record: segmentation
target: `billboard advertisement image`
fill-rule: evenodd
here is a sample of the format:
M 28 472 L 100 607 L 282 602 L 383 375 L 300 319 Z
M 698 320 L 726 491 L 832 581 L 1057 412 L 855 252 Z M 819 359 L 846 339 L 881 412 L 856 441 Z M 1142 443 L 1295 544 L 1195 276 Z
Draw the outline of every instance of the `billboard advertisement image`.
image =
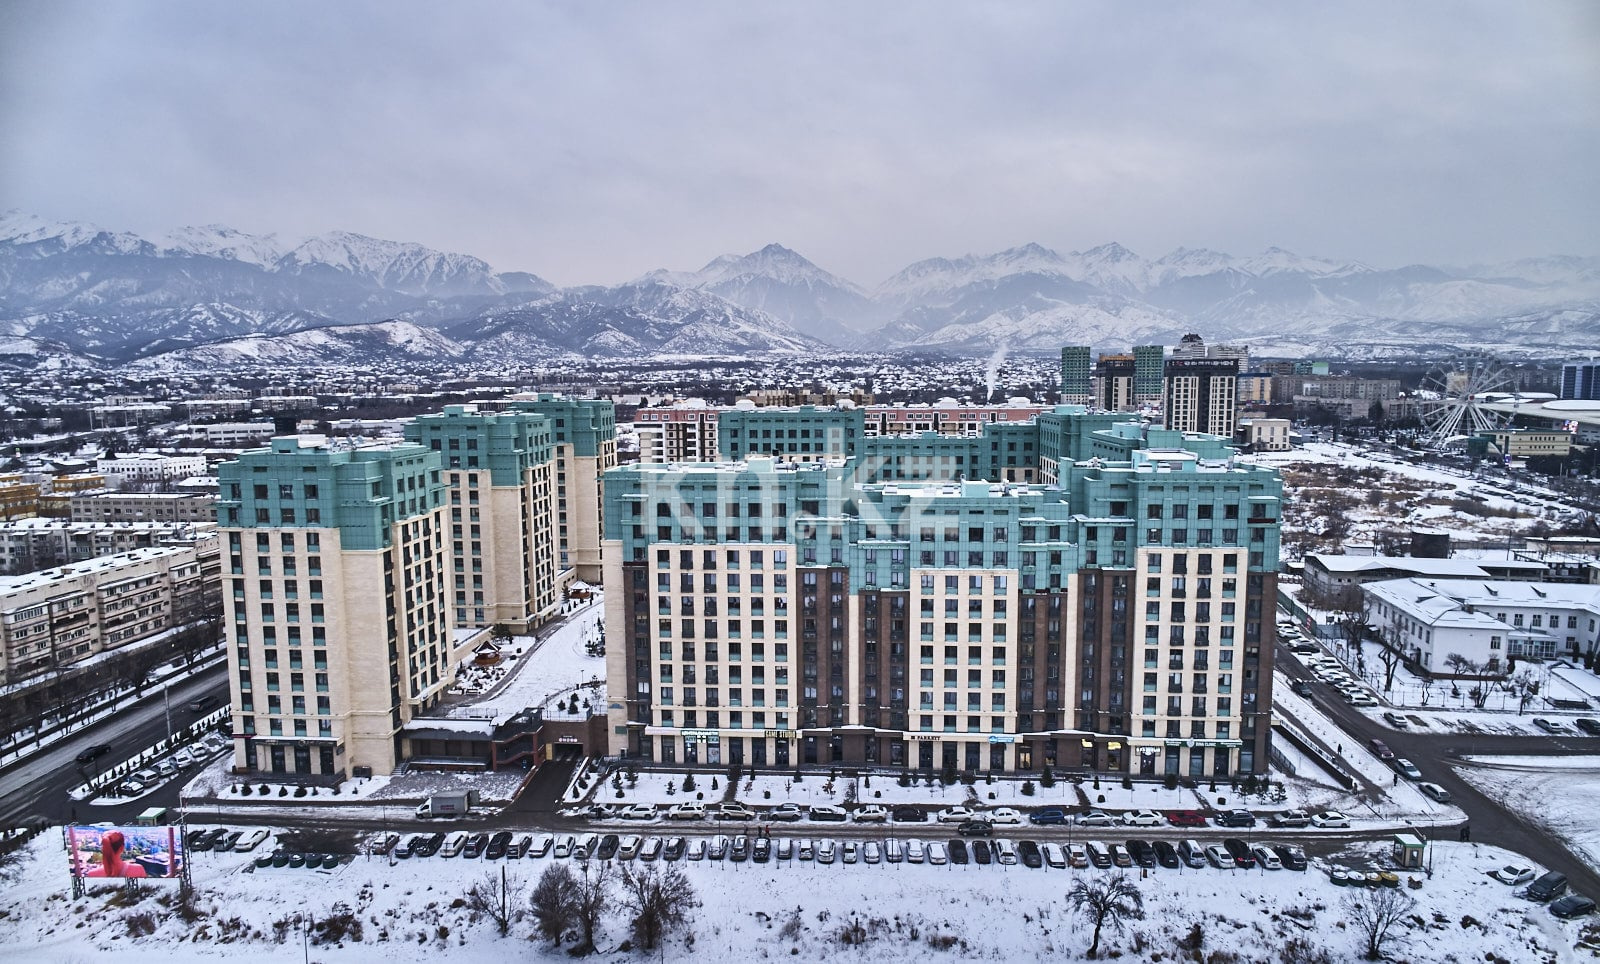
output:
M 72 876 L 80 878 L 180 878 L 185 858 L 181 828 L 170 826 L 119 826 L 113 827 L 69 826 L 67 830 L 68 848 Z

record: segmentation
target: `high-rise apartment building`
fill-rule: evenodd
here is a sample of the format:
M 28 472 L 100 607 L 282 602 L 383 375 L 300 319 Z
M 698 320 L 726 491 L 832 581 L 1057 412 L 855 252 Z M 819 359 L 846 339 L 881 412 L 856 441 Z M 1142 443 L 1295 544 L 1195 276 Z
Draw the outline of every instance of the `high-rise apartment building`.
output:
M 1163 412 L 1166 427 L 1177 431 L 1233 437 L 1236 424 L 1238 360 L 1230 358 L 1176 358 L 1167 360 Z
M 1562 369 L 1559 390 L 1560 399 L 1583 400 L 1600 400 L 1600 360 L 1591 359 L 1587 361 L 1564 363 Z
M 449 405 L 439 414 L 420 416 L 405 427 L 406 438 L 441 454 L 448 499 L 452 623 L 462 627 L 506 626 L 515 632 L 526 632 L 560 610 L 561 594 L 556 575 L 557 525 L 555 510 L 555 463 L 551 427 L 546 417 L 526 412 L 485 413 L 470 405 Z
M 358 768 L 390 773 L 402 756 L 402 728 L 419 712 L 433 706 L 452 681 L 457 660 L 450 616 L 452 557 L 443 453 L 412 442 L 355 449 L 315 436 L 273 438 L 268 448 L 252 450 L 219 467 L 218 525 L 226 544 L 223 591 L 230 658 L 236 772 L 349 774 Z
M 600 540 L 602 503 L 599 482 L 601 474 L 617 464 L 614 404 L 608 400 L 575 398 L 551 393 L 511 396 L 509 409 L 543 415 L 549 420 L 554 445 L 555 465 L 558 580 L 563 590 L 574 578 L 596 584 L 602 577 Z
M 1065 406 L 1039 422 L 1037 457 L 1054 465 L 1055 485 L 929 478 L 919 481 L 874 481 L 865 456 L 830 462 L 785 461 L 762 453 L 718 464 L 621 467 L 606 475 L 607 655 L 614 752 L 679 763 L 778 766 L 831 763 L 973 770 L 1075 769 L 1205 776 L 1266 768 L 1281 484 L 1273 471 L 1234 462 L 1222 441 L 1120 424 Z
M 1092 398 L 1091 381 L 1090 346 L 1066 346 L 1061 349 L 1060 389 L 1060 400 L 1062 404 L 1088 404 Z

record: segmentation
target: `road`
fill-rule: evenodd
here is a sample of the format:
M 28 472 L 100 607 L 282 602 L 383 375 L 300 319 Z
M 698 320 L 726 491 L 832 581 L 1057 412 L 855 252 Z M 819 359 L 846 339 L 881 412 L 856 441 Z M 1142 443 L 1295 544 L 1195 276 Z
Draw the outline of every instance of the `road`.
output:
M 165 702 L 159 689 L 153 690 L 144 700 L 114 716 L 90 725 L 37 754 L 12 765 L 0 774 L 0 826 L 14 826 L 24 819 L 42 815 L 53 823 L 66 823 L 75 817 L 82 822 L 130 820 L 148 806 L 175 806 L 181 780 L 172 781 L 155 794 L 134 803 L 117 806 L 74 805 L 67 792 L 91 776 L 124 760 L 126 756 L 167 737 L 167 707 L 170 703 L 172 724 L 175 729 L 193 722 L 196 715 L 187 709 L 187 702 L 207 693 L 228 699 L 225 666 L 218 665 L 171 686 Z M 87 766 L 75 763 L 75 756 L 86 747 L 109 742 L 113 750 Z
M 1600 755 L 1600 738 L 1489 734 L 1431 733 L 1414 730 L 1396 730 L 1375 721 L 1341 699 L 1330 686 L 1318 682 L 1280 642 L 1277 669 L 1291 679 L 1312 680 L 1313 703 L 1351 737 L 1353 752 L 1361 752 L 1371 739 L 1382 739 L 1398 757 L 1413 761 L 1427 780 L 1443 786 L 1451 795 L 1453 804 L 1466 814 L 1471 841 L 1497 846 L 1522 854 L 1552 870 L 1565 874 L 1574 890 L 1587 895 L 1600 894 L 1600 872 L 1573 853 L 1563 840 L 1525 819 L 1523 815 L 1477 790 L 1454 771 L 1465 755 Z

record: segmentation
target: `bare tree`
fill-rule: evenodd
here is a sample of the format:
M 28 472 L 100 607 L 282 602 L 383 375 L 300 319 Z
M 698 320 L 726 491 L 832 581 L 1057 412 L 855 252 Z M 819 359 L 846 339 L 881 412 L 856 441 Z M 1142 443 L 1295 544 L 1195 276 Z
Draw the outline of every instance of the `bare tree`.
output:
M 1506 680 L 1502 685 L 1517 701 L 1519 715 L 1524 714 L 1527 708 L 1539 694 L 1542 687 L 1541 681 L 1531 669 L 1525 668 L 1514 676 Z
M 483 914 L 495 922 L 502 937 L 507 935 L 514 920 L 521 916 L 520 904 L 524 885 L 521 879 L 508 873 L 503 864 L 498 875 L 491 871 L 471 886 L 466 898 L 468 910 Z
M 1127 921 L 1143 919 L 1144 914 L 1142 893 L 1132 881 L 1121 873 L 1104 875 L 1092 880 L 1077 879 L 1067 894 L 1068 905 L 1080 913 L 1094 925 L 1092 943 L 1086 955 L 1091 958 L 1097 956 L 1103 927 L 1109 926 L 1113 930 L 1119 932 L 1125 929 Z
M 575 903 L 576 899 L 577 881 L 567 864 L 557 863 L 549 866 L 540 877 L 532 893 L 530 903 L 537 931 L 543 937 L 552 941 L 559 946 L 565 933 L 577 923 Z
M 687 924 L 690 910 L 699 904 L 689 878 L 675 867 L 663 868 L 656 864 L 646 864 L 637 869 L 625 865 L 621 873 L 622 892 L 620 903 L 633 915 L 632 926 L 635 939 L 646 950 L 655 948 L 664 935 Z
M 1414 907 L 1415 902 L 1400 890 L 1392 888 L 1376 888 L 1347 895 L 1345 900 L 1348 916 L 1355 924 L 1367 941 L 1366 958 L 1376 961 L 1381 955 L 1383 946 L 1390 938 L 1392 930 Z
M 576 955 L 588 954 L 595 950 L 594 936 L 602 916 L 612 903 L 612 884 L 616 875 L 609 864 L 592 865 L 589 860 L 580 862 L 581 876 L 574 879 L 573 898 L 573 909 L 574 919 L 581 933 L 581 942 L 571 951 Z

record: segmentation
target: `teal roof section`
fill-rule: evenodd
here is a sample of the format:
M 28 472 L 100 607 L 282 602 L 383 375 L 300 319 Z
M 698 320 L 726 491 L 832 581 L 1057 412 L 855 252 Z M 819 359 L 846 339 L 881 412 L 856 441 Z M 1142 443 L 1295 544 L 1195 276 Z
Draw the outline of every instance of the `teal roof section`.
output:
M 394 524 L 431 513 L 445 502 L 440 454 L 411 442 L 384 447 L 356 448 L 313 436 L 288 436 L 271 439 L 269 447 L 246 451 L 235 461 L 219 465 L 218 523 L 222 528 L 339 528 L 343 549 L 374 550 L 390 546 Z

